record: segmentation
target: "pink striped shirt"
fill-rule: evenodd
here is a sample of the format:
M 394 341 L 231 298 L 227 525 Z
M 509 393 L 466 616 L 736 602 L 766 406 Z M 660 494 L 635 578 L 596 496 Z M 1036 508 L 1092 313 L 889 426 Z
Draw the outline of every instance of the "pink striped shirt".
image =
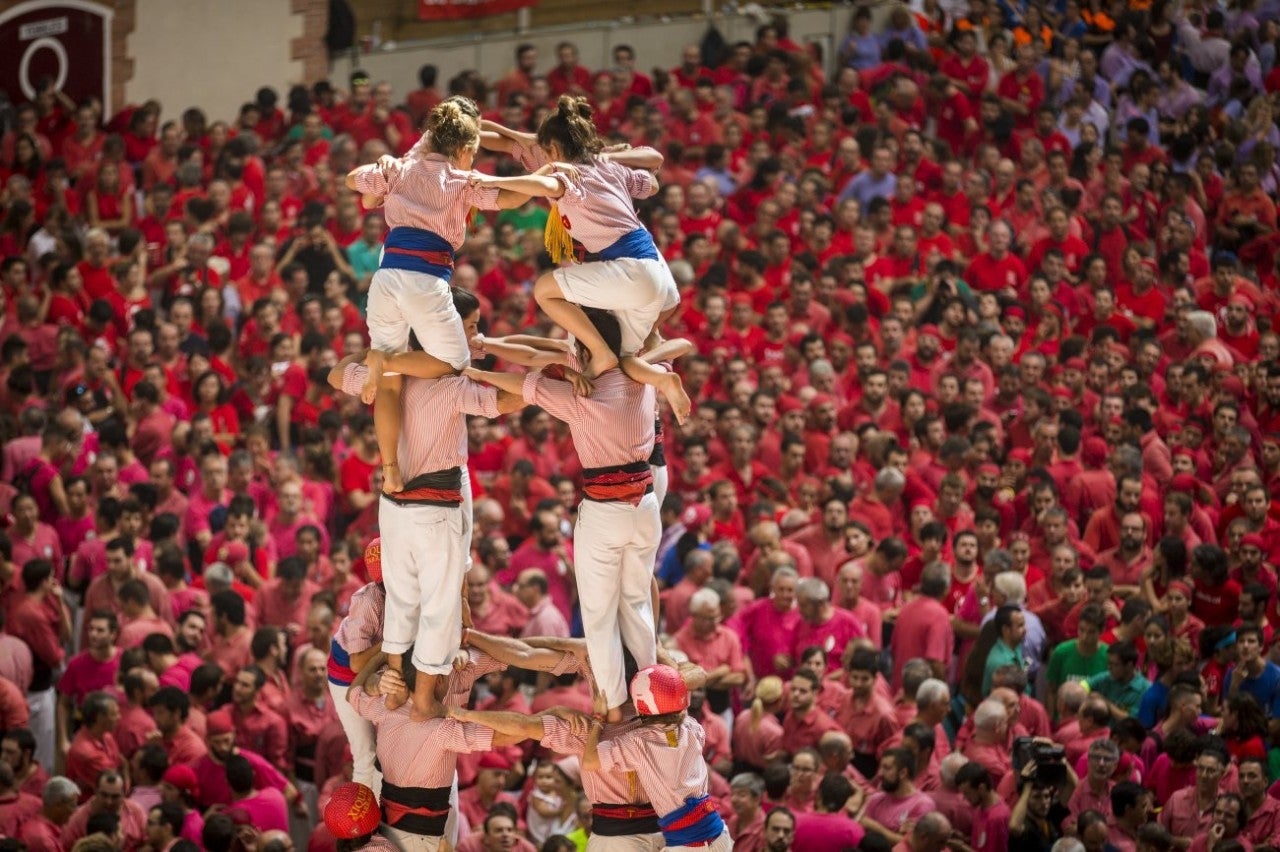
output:
M 377 583 L 370 583 L 359 590 L 351 597 L 349 613 L 342 619 L 333 639 L 350 654 L 365 652 L 382 639 L 383 631 L 383 620 L 385 605 L 385 590 Z
M 598 162 L 579 166 L 579 177 L 576 181 L 558 173 L 553 176 L 564 186 L 564 193 L 556 202 L 562 221 L 572 236 L 590 252 L 602 251 L 624 236 L 643 227 L 636 213 L 632 199 L 647 199 L 657 191 L 657 183 L 651 173 L 610 162 Z
M 596 804 L 642 804 L 648 802 L 648 797 L 635 772 L 623 770 L 611 771 L 582 771 L 581 776 L 582 786 L 589 800 Z M 585 746 L 584 739 L 573 735 L 568 724 L 561 719 L 551 716 L 542 716 L 544 734 L 540 742 L 544 746 L 560 754 L 581 756 Z M 605 726 L 601 736 L 601 745 L 638 727 L 638 723 L 634 720 L 626 723 Z
M 404 417 L 397 459 L 403 479 L 407 482 L 419 475 L 466 465 L 468 456 L 465 414 L 495 418 L 499 416 L 496 389 L 459 376 L 449 376 L 440 379 L 430 380 L 408 378 L 403 385 L 403 410 L 412 416 Z M 343 392 L 358 396 L 368 373 L 367 367 L 357 364 L 348 364 L 343 374 Z
M 655 402 L 654 388 L 631 380 L 619 369 L 613 369 L 596 378 L 594 393 L 589 397 L 576 396 L 570 383 L 549 378 L 537 371 L 526 374 L 522 396 L 527 403 L 537 405 L 569 425 L 575 449 L 584 468 L 602 468 L 649 460 L 655 440 L 654 421 L 651 415 Z
M 455 668 L 448 676 L 447 687 L 448 691 L 443 703 L 446 707 L 463 708 L 468 706 L 473 686 L 481 678 L 490 673 L 503 670 L 506 666 L 487 654 L 475 648 L 466 648 L 470 661 L 460 670 Z
M 385 780 L 402 787 L 440 788 L 450 786 L 454 778 L 457 754 L 485 751 L 492 749 L 493 731 L 481 726 L 449 719 L 433 719 L 423 723 L 410 721 L 410 705 L 406 703 L 396 710 L 388 712 L 381 696 L 370 696 L 362 689 L 352 689 L 348 697 L 359 714 L 377 726 L 376 752 Z
M 634 771 L 660 818 L 677 810 L 690 798 L 707 795 L 709 786 L 708 768 L 704 755 L 706 733 L 697 721 L 687 715 L 676 731 L 678 739 L 674 748 L 669 742 L 666 726 L 637 727 L 599 744 L 599 756 L 602 768 L 608 771 Z
M 354 178 L 355 187 L 363 193 L 385 196 L 384 215 L 389 227 L 411 227 L 432 232 L 447 240 L 456 251 L 464 242 L 470 209 L 496 210 L 499 191 L 496 187 L 471 186 L 469 182 L 471 172 L 454 169 L 442 155 L 428 154 L 420 158 L 408 157 L 395 161 L 385 177 L 381 167 L 373 165 L 358 170 Z

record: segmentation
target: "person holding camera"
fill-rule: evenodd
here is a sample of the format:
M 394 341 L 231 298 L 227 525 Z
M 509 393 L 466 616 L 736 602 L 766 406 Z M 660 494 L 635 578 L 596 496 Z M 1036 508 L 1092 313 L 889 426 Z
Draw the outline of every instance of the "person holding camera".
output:
M 1020 790 L 1019 797 L 1011 812 L 1009 827 L 1009 852 L 1047 852 L 1062 835 L 1060 825 L 1070 814 L 1066 804 L 1077 782 L 1068 766 L 1068 783 L 1059 788 L 1038 777 L 1040 773 L 1038 764 L 1033 760 L 1023 765 L 1019 778 Z

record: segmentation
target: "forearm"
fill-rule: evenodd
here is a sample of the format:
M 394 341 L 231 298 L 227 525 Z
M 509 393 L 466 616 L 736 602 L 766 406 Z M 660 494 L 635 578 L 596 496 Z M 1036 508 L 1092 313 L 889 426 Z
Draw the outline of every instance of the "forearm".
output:
M 544 735 L 542 716 L 531 716 L 516 712 L 502 711 L 453 710 L 453 717 L 465 722 L 471 722 L 492 730 L 496 733 L 511 736 L 517 736 L 522 740 L 540 740 Z
M 468 629 L 467 634 L 467 643 L 497 660 L 507 665 L 539 671 L 548 671 L 555 668 L 562 658 L 563 652 L 547 648 L 536 648 L 519 639 L 503 636 L 495 636 Z
M 497 405 L 499 414 L 510 414 L 523 409 L 527 405 L 521 394 L 514 394 L 504 390 L 498 390 Z
M 500 189 L 497 201 L 497 209 L 502 210 L 507 210 L 516 209 L 522 206 L 533 196 L 508 189 Z
M 451 365 L 423 351 L 412 351 L 387 355 L 383 365 L 383 373 L 395 373 L 425 379 L 436 379 L 458 373 Z
M 523 396 L 523 390 L 525 374 L 500 373 L 469 368 L 464 373 L 471 379 L 491 385 L 507 392 Z
M 569 359 L 566 352 L 533 347 L 527 345 L 510 343 L 505 340 L 493 340 L 485 338 L 481 348 L 485 353 L 494 355 L 505 361 L 529 368 L 540 368 L 552 365 L 569 366 Z
M 351 653 L 349 662 L 350 668 L 358 673 L 365 671 L 370 661 L 375 660 L 382 651 L 382 643 L 378 642 L 365 651 Z
M 640 147 L 626 150 L 604 153 L 599 155 L 599 160 L 617 163 L 631 168 L 649 171 L 656 171 L 664 165 L 664 156 L 655 149 L 648 147 Z
M 593 721 L 585 741 L 581 767 L 583 771 L 600 771 L 601 763 L 598 750 L 599 741 L 602 733 L 602 725 L 597 721 Z
M 487 178 L 483 179 L 483 185 L 509 191 L 527 196 L 538 197 L 558 197 L 563 194 L 563 187 L 561 183 L 550 176 L 533 174 L 500 178 Z

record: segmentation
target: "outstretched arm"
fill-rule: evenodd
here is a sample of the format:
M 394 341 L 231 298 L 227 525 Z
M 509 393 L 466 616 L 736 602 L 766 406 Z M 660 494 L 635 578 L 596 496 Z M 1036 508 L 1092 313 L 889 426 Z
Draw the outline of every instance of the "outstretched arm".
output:
M 515 147 L 531 148 L 537 145 L 536 134 L 513 130 L 493 121 L 482 120 L 480 124 L 480 146 L 487 150 L 511 154 Z
M 529 740 L 539 740 L 545 735 L 541 716 L 533 716 L 507 711 L 478 711 L 459 708 L 450 708 L 449 716 L 460 721 L 473 723 L 492 730 L 497 734 L 507 737 L 517 737 L 516 741 Z
M 473 367 L 467 367 L 462 374 L 475 381 L 491 385 L 503 391 L 523 397 L 523 390 L 525 374 L 502 373 L 480 370 Z
M 493 354 L 506 361 L 529 368 L 539 369 L 546 366 L 554 365 L 569 366 L 570 360 L 566 346 L 534 346 L 519 342 L 512 342 L 512 338 L 491 338 L 479 337 L 480 350 L 488 354 Z M 521 334 L 520 338 L 531 338 Z
M 649 171 L 656 171 L 663 166 L 664 158 L 662 154 L 653 148 L 645 146 L 637 148 L 605 152 L 597 155 L 598 159 L 605 162 L 612 162 L 632 168 Z
M 472 183 L 476 185 L 496 188 L 526 197 L 545 197 L 558 198 L 564 194 L 564 185 L 548 175 L 536 174 L 508 177 L 493 177 L 473 172 Z
M 522 394 L 514 394 L 500 389 L 498 393 L 497 406 L 500 414 L 509 414 L 523 409 L 527 404 L 524 400 Z
M 561 663 L 565 652 L 558 649 L 534 646 L 510 637 L 491 635 L 471 629 L 466 632 L 466 643 L 507 665 L 530 670 L 548 672 L 553 670 Z

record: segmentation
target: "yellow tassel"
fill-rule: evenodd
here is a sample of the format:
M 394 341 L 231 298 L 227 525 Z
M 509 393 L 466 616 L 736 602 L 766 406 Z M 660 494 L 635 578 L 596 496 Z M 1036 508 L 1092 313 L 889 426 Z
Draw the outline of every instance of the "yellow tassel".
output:
M 667 740 L 670 747 L 675 748 L 678 746 L 678 736 L 676 731 L 674 729 L 666 731 Z
M 467 221 L 467 231 L 473 231 L 476 226 L 477 218 L 481 215 L 479 210 L 480 209 L 474 206 L 470 208 Z
M 553 262 L 557 263 L 572 262 L 574 258 L 573 240 L 561 217 L 557 204 L 551 203 L 548 219 L 544 231 L 544 245 Z

